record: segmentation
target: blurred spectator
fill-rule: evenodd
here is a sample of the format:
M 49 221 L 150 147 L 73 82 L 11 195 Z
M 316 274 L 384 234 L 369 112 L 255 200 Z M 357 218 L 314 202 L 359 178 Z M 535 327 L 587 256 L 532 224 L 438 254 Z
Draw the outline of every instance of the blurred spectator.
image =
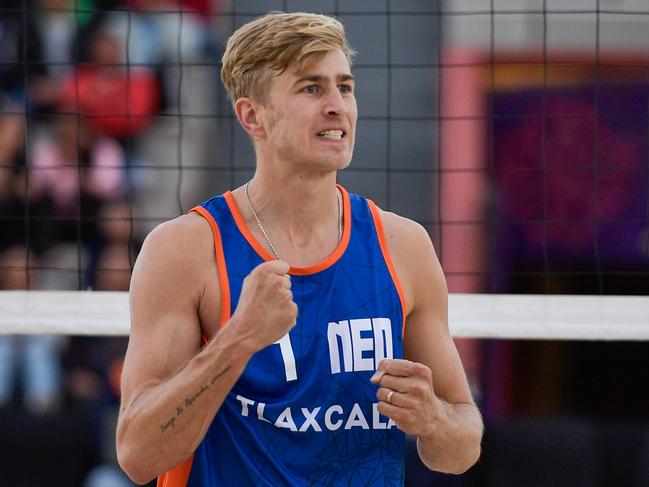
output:
M 0 213 L 2 229 L 0 233 L 0 289 L 9 290 L 38 289 L 38 275 L 32 271 L 39 264 L 39 257 L 51 244 L 54 228 L 52 204 L 42 186 L 29 179 L 24 160 L 25 117 L 18 114 L 6 114 L 0 118 Z M 0 335 L 0 406 L 13 405 L 17 391 L 22 392 L 23 405 L 32 413 L 51 413 L 60 407 L 62 392 L 60 349 L 58 337 L 42 336 L 27 336 L 23 337 Z M 26 220 L 26 214 L 32 221 Z
M 102 204 L 113 199 L 121 198 L 127 191 L 126 164 L 123 150 L 115 140 L 98 134 L 96 128 L 81 118 L 71 115 L 58 115 L 54 117 L 52 131 L 34 142 L 30 168 L 32 181 L 44 189 L 54 202 L 56 214 L 62 221 L 60 227 L 62 241 L 72 243 L 96 243 L 98 239 L 95 218 Z M 78 217 L 82 217 L 81 235 L 78 235 Z
M 96 128 L 101 135 L 122 139 L 138 135 L 149 125 L 159 106 L 159 87 L 155 76 L 149 69 L 128 69 L 122 58 L 120 40 L 105 29 L 101 27 L 89 37 L 88 64 L 81 65 L 66 75 L 62 82 L 59 103 L 60 110 L 69 113 L 77 113 L 86 118 L 88 124 Z
M 205 21 L 209 21 L 212 14 L 218 11 L 221 1 L 219 0 L 177 0 L 176 2 L 179 6 L 179 8 L 186 12 L 194 12 L 201 16 Z
M 139 236 L 139 229 L 137 216 L 132 214 L 134 210 L 129 202 L 124 199 L 116 199 L 104 206 L 98 219 L 99 223 L 99 231 L 105 241 L 121 244 L 126 248 L 129 239 L 132 245 L 136 241 Z M 128 282 L 122 282 L 117 289 L 105 289 L 108 290 L 128 290 Z
M 57 338 L 43 335 L 31 335 L 23 337 L 0 335 L 0 406 L 7 406 L 13 402 L 17 384 L 22 392 L 24 407 L 34 414 L 43 414 L 55 412 L 61 404 L 62 394 L 62 369 Z M 20 290 L 31 289 L 35 287 L 36 276 L 30 270 L 37 265 L 37 257 L 24 247 L 13 246 L 0 253 L 0 289 L 9 290 Z M 22 381 L 16 384 L 20 372 Z
M 30 101 L 38 109 L 45 112 L 50 112 L 56 108 L 61 83 L 65 76 L 75 69 L 76 63 L 83 63 L 90 62 L 90 44 L 97 31 L 101 26 L 106 10 L 118 6 L 119 0 L 35 0 L 37 5 L 36 18 L 36 23 L 43 47 L 42 57 L 43 67 L 47 75 L 30 84 Z
M 102 409 L 99 418 L 99 436 L 102 463 L 90 472 L 83 487 L 120 487 L 133 485 L 117 465 L 115 439 L 116 420 L 119 406 L 121 370 L 127 343 L 127 338 L 85 338 L 83 344 L 88 350 L 88 363 L 95 363 L 94 372 L 80 364 L 76 369 L 71 370 L 70 377 L 77 380 L 77 390 L 82 382 L 88 382 L 90 374 L 96 373 L 95 383 L 100 380 L 105 384 L 105 391 L 102 402 L 96 404 Z M 116 200 L 104 206 L 98 218 L 103 245 L 95 267 L 94 289 L 100 291 L 127 291 L 129 287 L 132 265 L 136 255 L 136 248 L 131 244 L 138 229 L 133 226 L 135 221 L 132 217 L 130 203 L 124 200 Z
M 0 234 L 0 251 L 11 246 L 28 246 L 31 251 L 38 255 L 42 254 L 51 243 L 55 228 L 52 201 L 48 198 L 44 188 L 28 178 L 25 166 L 24 148 L 25 138 L 25 116 L 17 114 L 6 114 L 0 117 L 0 223 L 2 227 Z M 26 221 L 26 214 L 34 221 Z
M 128 291 L 130 282 L 131 270 L 137 254 L 138 230 L 135 218 L 132 214 L 132 208 L 129 202 L 125 200 L 116 200 L 103 207 L 98 217 L 98 221 L 102 244 L 95 268 L 94 288 L 98 290 L 111 291 Z
M 70 69 L 73 61 L 72 48 L 77 27 L 73 11 L 75 5 L 73 0 L 39 0 L 37 23 L 43 45 L 43 59 L 48 75 L 58 77 Z
M 42 47 L 42 65 L 46 75 L 32 82 L 29 88 L 30 102 L 40 109 L 48 112 L 55 106 L 58 89 L 58 84 L 64 74 L 73 68 L 73 47 L 75 36 L 80 26 L 77 23 L 73 11 L 75 7 L 75 0 L 37 0 L 36 24 Z
M 69 345 L 64 355 L 67 408 L 78 412 L 87 422 L 86 434 L 99 456 L 99 460 L 87 474 L 83 483 L 83 487 L 129 487 L 134 486 L 116 465 L 114 434 L 119 401 L 119 388 L 122 364 L 128 339 L 120 337 L 71 337 Z M 89 283 L 98 291 L 124 291 L 128 290 L 132 264 L 136 256 L 137 246 L 129 249 L 130 242 L 136 241 L 137 230 L 130 205 L 124 198 L 117 197 L 103 202 L 96 215 L 98 242 L 98 251 Z M 64 253 L 58 250 L 59 266 L 64 260 Z
M 29 12 L 24 13 L 19 10 L 23 7 L 24 0 L 3 0 L 2 5 L 4 9 L 0 11 L 0 105 L 9 100 L 21 106 L 23 104 L 27 83 L 34 78 L 43 74 L 42 66 L 37 63 L 41 58 L 41 44 L 33 20 Z
M 138 69 L 155 69 L 162 83 L 165 108 L 173 112 L 178 112 L 179 95 L 178 91 L 181 81 L 181 77 L 190 67 L 181 65 L 185 63 L 205 62 L 210 44 L 210 33 L 207 25 L 198 15 L 191 12 L 181 12 L 181 7 L 176 0 L 131 0 L 129 3 L 132 10 L 127 12 L 113 12 L 107 19 L 107 28 L 127 47 L 125 59 Z
M 6 104 L 2 105 L 4 114 L 0 117 L 0 166 L 7 166 L 19 163 L 24 163 L 24 153 L 23 149 L 24 145 L 25 121 L 25 117 L 19 111 L 17 106 L 13 105 L 16 110 L 16 114 L 12 114 L 12 104 Z

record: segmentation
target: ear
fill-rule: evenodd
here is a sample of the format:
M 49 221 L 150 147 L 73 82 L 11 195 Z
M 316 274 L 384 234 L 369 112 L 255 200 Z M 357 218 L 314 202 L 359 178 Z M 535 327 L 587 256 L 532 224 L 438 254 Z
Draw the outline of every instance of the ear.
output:
M 258 111 L 260 107 L 259 103 L 252 99 L 247 97 L 243 97 L 236 100 L 234 108 L 237 118 L 246 132 L 254 139 L 265 138 L 266 133 L 262 123 L 260 115 Z

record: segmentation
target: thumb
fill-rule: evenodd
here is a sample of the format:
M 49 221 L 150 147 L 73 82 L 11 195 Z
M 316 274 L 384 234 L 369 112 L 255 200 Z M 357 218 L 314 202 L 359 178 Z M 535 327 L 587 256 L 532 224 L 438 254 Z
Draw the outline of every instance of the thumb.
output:
M 290 268 L 289 264 L 282 260 L 274 260 L 261 264 L 262 266 L 266 266 L 269 271 L 275 273 L 279 275 L 283 275 L 287 274 Z

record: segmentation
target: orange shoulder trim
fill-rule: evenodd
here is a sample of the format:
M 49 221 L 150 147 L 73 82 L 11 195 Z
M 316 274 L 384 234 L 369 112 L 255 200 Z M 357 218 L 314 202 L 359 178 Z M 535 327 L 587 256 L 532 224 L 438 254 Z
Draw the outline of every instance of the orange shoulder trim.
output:
M 189 210 L 199 214 L 206 219 L 212 229 L 214 240 L 215 253 L 219 282 L 221 301 L 220 327 L 224 326 L 230 318 L 231 296 L 230 297 L 229 281 L 227 275 L 227 269 L 224 254 L 220 231 L 216 222 L 212 215 L 203 207 L 197 206 Z
M 341 241 L 332 254 L 320 262 L 307 267 L 290 267 L 289 274 L 298 275 L 307 275 L 316 273 L 322 271 L 335 264 L 344 253 L 349 243 L 351 232 L 351 208 L 349 194 L 341 185 L 336 185 L 341 192 L 343 200 L 343 233 Z M 238 228 L 244 237 L 259 256 L 265 261 L 271 261 L 275 259 L 254 236 L 246 224 L 243 216 L 231 192 L 227 191 L 224 195 L 226 201 Z
M 368 203 L 377 233 L 380 247 L 385 261 L 399 296 L 402 310 L 402 337 L 405 337 L 406 309 L 407 311 L 405 296 L 393 264 L 387 243 L 382 223 L 378 209 L 376 205 L 373 201 L 368 199 Z

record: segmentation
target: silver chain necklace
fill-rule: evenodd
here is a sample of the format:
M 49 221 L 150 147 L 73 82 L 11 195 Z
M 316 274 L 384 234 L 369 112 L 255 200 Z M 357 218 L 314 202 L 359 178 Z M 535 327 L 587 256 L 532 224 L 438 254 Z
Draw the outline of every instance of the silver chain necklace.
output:
M 252 181 L 248 181 L 243 189 L 250 209 L 256 221 L 258 226 L 265 238 L 274 255 L 278 260 L 282 260 L 269 237 L 262 224 L 253 205 L 249 195 L 249 186 Z M 338 215 L 338 245 L 341 242 L 343 229 L 342 220 L 342 204 L 341 197 L 337 188 L 336 192 Z

